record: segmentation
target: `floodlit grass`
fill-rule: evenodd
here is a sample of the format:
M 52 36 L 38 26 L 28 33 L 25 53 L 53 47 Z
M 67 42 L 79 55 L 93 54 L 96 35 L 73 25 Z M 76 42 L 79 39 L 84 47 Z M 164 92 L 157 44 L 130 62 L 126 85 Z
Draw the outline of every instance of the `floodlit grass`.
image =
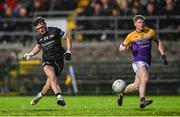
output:
M 33 97 L 21 96 L 23 97 L 0 97 L 0 116 L 21 116 L 74 116 L 168 116 L 180 116 L 180 96 L 149 96 L 149 98 L 154 100 L 153 104 L 146 107 L 147 108 L 141 109 L 139 107 L 139 100 L 138 96 L 127 96 L 124 98 L 124 102 L 122 106 L 121 107 L 117 105 L 116 101 L 117 101 L 115 94 L 114 96 L 64 96 L 65 102 L 66 100 L 66 105 L 65 107 L 61 107 L 56 104 L 56 97 L 54 96 L 46 96 L 42 98 L 42 99 L 37 105 L 33 106 L 30 105 L 30 102 Z

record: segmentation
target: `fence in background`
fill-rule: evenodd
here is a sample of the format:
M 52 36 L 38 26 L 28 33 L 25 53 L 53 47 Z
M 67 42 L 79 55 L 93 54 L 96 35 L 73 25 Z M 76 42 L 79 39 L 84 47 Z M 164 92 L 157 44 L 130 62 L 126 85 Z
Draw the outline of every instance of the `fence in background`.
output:
M 68 73 L 69 75 L 68 69 L 69 65 L 72 65 L 74 70 L 78 91 L 77 95 L 90 95 L 113 94 L 111 86 L 114 80 L 119 79 L 123 79 L 128 84 L 134 81 L 134 74 L 132 70 L 130 62 L 117 62 L 84 62 L 66 63 L 63 71 L 61 75 L 58 80 L 63 90 L 63 93 L 67 95 L 74 95 L 72 85 L 66 85 L 66 80 Z M 46 78 L 42 71 L 41 65 L 39 60 L 35 60 L 28 63 L 21 62 L 20 60 L 20 64 L 13 63 L 13 64 L 6 66 L 1 66 L 0 71 L 1 69 L 1 82 L 0 80 L 1 88 L 1 95 L 29 95 L 36 94 L 42 88 L 45 83 Z M 153 62 L 152 66 L 150 70 L 150 79 L 149 84 L 147 89 L 148 94 L 153 94 L 174 95 L 180 95 L 180 62 L 172 62 L 167 67 L 158 62 Z M 4 68 L 8 68 L 9 71 L 3 72 Z
M 102 40 L 109 39 L 111 40 L 118 39 L 127 35 L 134 28 L 132 20 L 133 16 L 106 16 L 108 17 L 100 16 L 92 16 L 88 17 L 76 16 L 72 18 L 75 24 L 75 28 L 72 31 L 73 39 L 78 40 Z M 35 34 L 31 24 L 32 22 L 32 18 L 11 18 L 13 19 L 5 18 L 0 18 L 1 29 L 0 34 L 0 41 L 14 41 L 23 42 L 23 43 L 29 39 L 31 41 Z M 154 28 L 156 29 L 157 33 L 158 36 L 163 39 L 170 39 L 175 40 L 179 39 L 179 37 L 180 29 L 178 28 L 179 24 L 180 16 L 147 16 L 146 19 L 146 23 L 149 27 Z M 45 15 L 45 13 L 38 13 L 40 14 L 35 14 L 38 15 L 42 14 L 47 18 L 53 18 L 53 16 L 49 16 L 49 14 Z M 58 17 L 54 17 L 60 19 L 64 16 Z M 67 17 L 66 15 L 65 18 Z
M 73 66 L 79 91 L 78 95 L 93 94 L 97 95 L 102 94 L 112 94 L 111 85 L 114 80 L 120 78 L 124 80 L 128 83 L 132 82 L 134 78 L 134 74 L 132 70 L 130 62 L 117 62 L 83 62 L 66 64 L 64 70 L 62 74 L 59 78 L 59 81 L 65 94 L 73 94 L 72 86 L 66 86 L 65 83 L 66 76 L 68 73 L 68 67 L 70 64 Z M 3 54 L 7 55 L 6 51 L 3 50 L 0 54 L 0 89 L 1 87 L 0 94 L 5 95 L 29 95 L 34 94 L 40 90 L 44 84 L 46 79 L 42 71 L 40 63 L 38 61 L 27 64 L 22 65 L 18 63 L 19 61 L 18 57 L 11 61 L 12 60 L 2 62 L 4 58 Z M 133 28 L 132 16 L 124 17 L 117 16 L 119 17 L 74 17 L 73 19 L 77 27 L 72 31 L 73 39 L 78 41 L 79 39 L 88 40 L 93 40 L 93 39 L 101 41 L 102 40 L 108 39 L 113 41 L 122 37 L 126 36 Z M 150 71 L 150 82 L 148 86 L 148 94 L 180 94 L 180 62 L 171 62 L 168 66 L 164 66 L 158 62 L 154 62 Z M 32 41 L 35 35 L 35 33 L 31 26 L 32 18 L 18 19 L 8 19 L 0 18 L 0 24 L 1 29 L 0 34 L 0 42 L 4 41 L 20 42 L 24 43 L 28 40 Z M 164 16 L 155 16 L 151 17 L 146 17 L 147 25 L 151 26 L 156 28 L 158 36 L 163 39 L 178 40 L 180 36 L 180 29 L 176 27 L 179 25 L 176 21 L 180 21 L 180 16 L 172 16 L 168 17 Z M 165 22 L 170 19 L 172 24 Z M 102 23 L 103 24 L 100 28 L 98 25 Z
M 123 37 L 133 30 L 134 28 L 133 20 L 133 16 L 118 16 L 114 17 L 110 16 L 102 16 L 80 17 L 76 16 L 78 17 L 75 17 L 75 20 L 77 27 L 74 31 L 75 38 L 78 38 L 78 34 L 80 34 L 84 35 L 84 38 L 88 37 L 90 39 L 95 38 L 100 40 L 104 40 L 104 38 L 111 39 L 109 40 L 116 39 Z M 176 38 L 170 37 L 172 38 L 167 38 L 167 36 L 177 35 L 180 31 L 177 27 L 179 24 L 180 16 L 147 16 L 146 19 L 146 25 L 151 28 L 156 29 L 157 33 L 157 34 L 160 38 L 167 39 L 177 39 L 177 36 Z

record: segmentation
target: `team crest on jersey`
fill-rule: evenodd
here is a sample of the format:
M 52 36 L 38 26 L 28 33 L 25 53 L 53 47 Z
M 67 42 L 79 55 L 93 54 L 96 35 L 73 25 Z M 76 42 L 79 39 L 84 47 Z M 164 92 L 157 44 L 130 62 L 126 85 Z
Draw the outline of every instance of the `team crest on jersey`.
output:
M 51 36 L 50 34 L 50 38 L 53 38 L 54 37 L 53 33 Z
M 46 37 L 45 35 L 44 40 L 48 40 L 49 39 L 47 35 Z

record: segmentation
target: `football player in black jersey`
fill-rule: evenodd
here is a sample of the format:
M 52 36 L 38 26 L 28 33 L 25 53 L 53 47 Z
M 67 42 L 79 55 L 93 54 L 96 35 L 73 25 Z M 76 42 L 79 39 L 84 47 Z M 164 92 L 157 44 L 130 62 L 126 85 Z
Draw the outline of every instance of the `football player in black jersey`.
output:
M 41 99 L 51 88 L 57 97 L 57 104 L 63 106 L 65 105 L 65 102 L 62 96 L 62 94 L 60 86 L 58 84 L 57 80 L 57 76 L 60 75 L 64 65 L 64 57 L 67 61 L 71 60 L 71 55 L 72 41 L 70 37 L 63 31 L 60 29 L 56 27 L 47 27 L 46 24 L 45 19 L 41 17 L 37 17 L 33 22 L 33 25 L 39 34 L 36 37 L 37 43 L 30 53 L 28 53 L 24 54 L 23 58 L 26 60 L 30 60 L 29 59 L 37 54 L 42 50 L 42 64 L 43 70 L 45 73 L 47 77 L 46 83 L 43 88 L 31 102 L 31 105 L 33 105 L 37 104 L 40 99 Z M 67 49 L 65 53 L 65 50 L 61 44 L 61 39 L 66 39 L 67 45 Z

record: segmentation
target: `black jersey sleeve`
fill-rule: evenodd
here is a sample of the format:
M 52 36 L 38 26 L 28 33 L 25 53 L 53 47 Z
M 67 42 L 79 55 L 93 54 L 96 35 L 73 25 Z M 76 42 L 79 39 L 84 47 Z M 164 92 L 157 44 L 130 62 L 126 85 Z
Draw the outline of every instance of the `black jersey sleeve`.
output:
M 65 36 L 65 32 L 58 28 L 57 28 L 56 32 L 59 37 L 61 38 Z
M 40 37 L 41 39 L 40 35 L 37 35 L 35 38 L 37 42 L 37 44 L 41 45 L 40 44 Z

